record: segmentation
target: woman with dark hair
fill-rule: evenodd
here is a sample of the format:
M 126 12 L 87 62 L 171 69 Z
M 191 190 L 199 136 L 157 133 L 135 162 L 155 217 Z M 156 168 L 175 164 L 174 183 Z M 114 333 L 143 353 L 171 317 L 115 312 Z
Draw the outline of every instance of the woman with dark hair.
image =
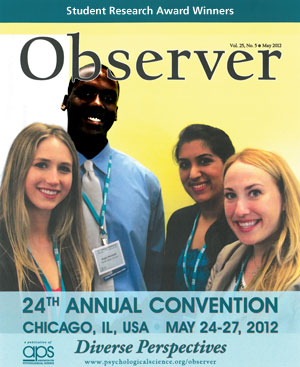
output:
M 69 135 L 59 126 L 34 123 L 23 129 L 15 139 L 10 149 L 6 163 L 0 193 L 0 291 L 20 291 L 24 290 L 35 291 L 90 291 L 93 277 L 93 260 L 86 242 L 81 203 L 81 191 L 78 159 L 75 147 Z
M 226 133 L 220 129 L 205 124 L 192 124 L 182 130 L 174 150 L 174 156 L 179 165 L 179 172 L 182 183 L 186 191 L 197 204 L 177 210 L 170 218 L 167 227 L 167 234 L 164 265 L 162 290 L 170 291 L 174 290 L 183 291 L 205 290 L 211 269 L 215 262 L 218 254 L 225 245 L 233 242 L 236 238 L 226 222 L 223 206 L 223 187 L 222 176 L 224 163 L 234 152 L 234 148 L 230 139 Z

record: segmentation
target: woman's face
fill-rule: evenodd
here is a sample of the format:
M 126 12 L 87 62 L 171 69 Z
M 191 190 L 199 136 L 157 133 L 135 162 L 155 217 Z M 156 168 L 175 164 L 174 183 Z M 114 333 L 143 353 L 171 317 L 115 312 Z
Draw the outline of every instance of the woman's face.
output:
M 204 141 L 200 140 L 192 140 L 194 141 L 184 143 L 182 146 L 178 156 L 179 170 L 181 180 L 184 187 L 188 194 L 198 203 L 203 203 L 223 196 L 223 191 L 222 177 L 223 165 L 221 158 L 214 154 Z
M 31 166 L 28 171 L 25 182 L 25 192 L 28 199 L 32 206 L 40 210 L 46 211 L 50 211 L 56 207 L 59 203 L 63 201 L 70 191 L 72 184 L 72 156 L 67 146 L 60 140 L 52 136 L 47 138 L 40 143 L 37 149 Z
M 224 204 L 226 217 L 231 228 L 242 243 L 249 245 L 259 244 L 267 240 L 279 229 L 282 210 L 283 207 L 281 195 L 275 181 L 272 176 L 263 170 L 254 166 L 238 161 L 232 164 L 226 173 L 224 180 L 225 203 Z

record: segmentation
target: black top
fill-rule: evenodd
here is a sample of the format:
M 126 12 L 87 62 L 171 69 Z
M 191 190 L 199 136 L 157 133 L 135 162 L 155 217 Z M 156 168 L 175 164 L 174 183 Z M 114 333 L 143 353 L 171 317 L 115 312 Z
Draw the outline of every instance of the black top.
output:
M 11 246 L 6 244 L 2 241 L 0 244 L 0 291 L 19 291 L 17 275 L 13 254 Z M 27 283 L 28 291 L 44 291 L 44 289 L 38 278 L 34 272 L 27 270 L 28 279 Z M 62 275 L 66 290 L 67 291 L 75 291 L 76 287 L 74 276 L 72 278 L 71 272 L 69 272 L 64 264 L 62 264 Z
M 176 291 L 174 283 L 177 261 L 182 250 L 186 245 L 189 236 L 191 232 L 195 220 L 200 210 L 198 204 L 182 208 L 174 212 L 170 218 L 167 225 L 167 234 L 165 250 L 163 273 L 162 288 L 163 291 Z M 209 269 L 211 269 L 214 264 L 219 253 L 224 246 L 233 242 L 237 239 L 235 235 L 230 228 L 227 223 L 224 212 L 223 212 L 219 219 L 212 224 L 207 231 L 205 237 L 206 249 L 206 253 L 209 260 Z

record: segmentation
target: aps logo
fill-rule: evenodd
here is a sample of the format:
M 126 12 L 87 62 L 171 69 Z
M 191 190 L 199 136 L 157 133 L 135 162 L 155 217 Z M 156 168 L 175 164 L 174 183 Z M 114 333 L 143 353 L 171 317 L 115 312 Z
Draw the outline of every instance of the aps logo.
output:
M 54 346 L 52 345 L 37 345 L 27 344 L 23 349 L 23 365 L 28 364 L 32 365 L 32 363 L 37 362 L 39 365 L 44 364 L 50 365 L 54 364 L 54 357 L 55 355 L 54 350 Z

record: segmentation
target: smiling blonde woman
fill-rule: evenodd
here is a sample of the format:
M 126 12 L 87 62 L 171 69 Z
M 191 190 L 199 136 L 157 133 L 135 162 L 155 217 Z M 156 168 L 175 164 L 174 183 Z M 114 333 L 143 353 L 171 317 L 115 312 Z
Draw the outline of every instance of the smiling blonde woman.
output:
M 36 291 L 51 290 L 66 291 L 87 291 L 91 290 L 93 271 L 93 262 L 86 243 L 82 216 L 80 178 L 77 154 L 71 138 L 61 127 L 38 123 L 34 123 L 22 130 L 14 141 L 8 155 L 0 192 L 0 291 L 17 291 L 25 290 Z
M 246 149 L 241 152 L 229 158 L 224 167 L 224 178 L 225 212 L 229 225 L 238 237 L 239 241 L 227 246 L 222 250 L 212 271 L 206 290 L 218 291 L 233 290 L 276 291 L 300 290 L 300 184 L 286 162 L 279 156 L 271 152 L 254 149 Z

